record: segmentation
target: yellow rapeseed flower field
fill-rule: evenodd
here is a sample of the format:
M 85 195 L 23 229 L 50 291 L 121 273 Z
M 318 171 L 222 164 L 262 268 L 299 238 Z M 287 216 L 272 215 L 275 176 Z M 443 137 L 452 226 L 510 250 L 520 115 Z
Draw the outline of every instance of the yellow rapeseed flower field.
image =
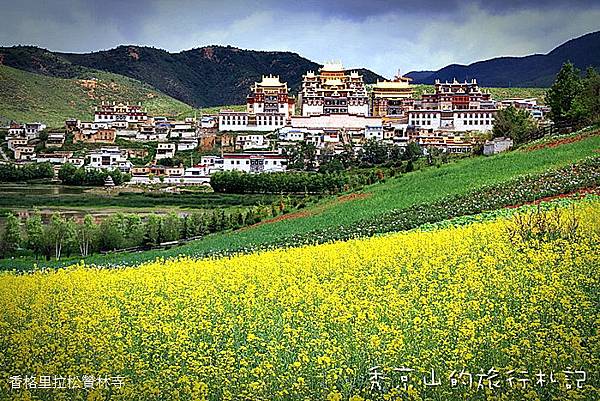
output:
M 137 400 L 264 400 L 493 399 L 600 399 L 600 346 L 598 329 L 600 321 L 600 201 L 584 202 L 562 220 L 552 215 L 529 226 L 521 220 L 510 218 L 425 232 L 415 231 L 367 239 L 272 251 L 213 260 L 159 260 L 136 268 L 102 269 L 79 266 L 61 270 L 22 275 L 6 273 L 0 275 L 0 399 L 82 400 L 86 399 Z

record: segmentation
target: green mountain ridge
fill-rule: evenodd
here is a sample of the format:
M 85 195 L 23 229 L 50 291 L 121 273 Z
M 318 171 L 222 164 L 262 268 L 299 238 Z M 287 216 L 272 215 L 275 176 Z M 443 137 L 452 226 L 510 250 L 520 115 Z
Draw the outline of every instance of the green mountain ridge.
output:
M 94 106 L 104 101 L 140 103 L 152 114 L 181 117 L 194 114 L 195 108 L 170 97 L 148 85 L 133 79 L 110 73 L 88 69 L 81 70 L 73 77 L 58 78 L 24 71 L 4 65 L 0 65 L 0 123 L 6 123 L 12 120 L 23 122 L 40 121 L 51 127 L 60 127 L 64 125 L 64 120 L 71 117 L 86 120 L 92 119 Z
M 150 47 L 134 46 L 121 46 L 108 50 L 82 54 L 53 52 L 33 46 L 14 46 L 12 47 L 0 47 L 0 64 L 39 74 L 55 77 L 72 78 L 89 73 L 90 69 L 115 73 L 132 78 L 152 86 L 174 98 L 198 108 L 231 104 L 243 104 L 252 84 L 268 74 L 279 75 L 283 82 L 287 82 L 292 93 L 296 93 L 300 87 L 303 75 L 309 70 L 317 70 L 322 66 L 293 52 L 244 50 L 229 46 L 208 46 L 175 53 Z M 357 68 L 367 83 L 373 83 L 384 77 L 365 69 Z
M 600 30 L 568 41 L 546 54 L 536 54 L 523 57 L 500 57 L 473 63 L 468 65 L 452 64 L 436 71 L 411 71 L 406 76 L 412 78 L 414 84 L 433 84 L 436 79 L 443 81 L 451 81 L 455 78 L 460 81 L 476 78 L 480 85 L 492 87 L 550 87 L 563 63 L 570 61 L 579 69 L 584 70 L 590 66 L 600 70 Z

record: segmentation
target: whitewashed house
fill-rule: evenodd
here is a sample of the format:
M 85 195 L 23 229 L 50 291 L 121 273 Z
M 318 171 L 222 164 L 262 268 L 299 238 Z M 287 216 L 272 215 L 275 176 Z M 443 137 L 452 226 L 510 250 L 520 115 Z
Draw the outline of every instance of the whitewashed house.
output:
M 484 147 L 483 152 L 484 155 L 491 155 L 506 151 L 513 147 L 513 141 L 511 138 L 501 137 L 499 138 L 495 138 L 484 143 Z
M 49 148 L 58 148 L 62 147 L 65 141 L 65 134 L 64 132 L 62 133 L 49 133 L 46 142 L 46 147 Z
M 196 149 L 198 146 L 198 140 L 194 139 L 181 139 L 177 144 L 177 151 L 186 151 Z
M 287 170 L 287 158 L 282 155 L 275 152 L 258 152 L 254 153 L 236 153 L 224 154 L 222 158 L 223 171 L 230 171 L 235 170 L 249 173 L 272 172 L 281 172 Z
M 132 167 L 132 163 L 127 158 L 126 154 L 117 147 L 103 147 L 98 150 L 90 152 L 89 157 L 89 167 L 97 169 L 118 169 L 124 172 L 129 172 Z
M 35 160 L 36 155 L 34 146 L 19 146 L 14 149 L 14 156 L 15 160 L 20 161 L 28 161 Z
M 172 158 L 175 156 L 176 148 L 176 143 L 164 142 L 162 143 L 158 143 L 156 153 L 156 160 L 159 160 L 167 158 Z

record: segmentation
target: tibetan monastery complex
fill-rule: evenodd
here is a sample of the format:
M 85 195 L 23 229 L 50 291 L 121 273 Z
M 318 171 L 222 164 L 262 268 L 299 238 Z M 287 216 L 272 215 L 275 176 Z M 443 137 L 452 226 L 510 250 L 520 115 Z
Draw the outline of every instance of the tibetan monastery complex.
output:
M 313 71 L 309 71 L 303 77 L 302 87 L 300 97 L 300 105 L 303 116 L 319 115 L 326 114 L 343 114 L 368 115 L 369 112 L 367 91 L 362 76 L 354 71 L 345 71 L 341 63 L 330 63 L 325 65 L 316 73 Z
M 489 93 L 482 92 L 475 79 L 468 82 L 436 82 L 433 93 L 424 93 L 419 100 L 414 97 L 414 91 L 409 79 L 398 73 L 391 81 L 380 81 L 370 86 L 366 85 L 361 74 L 353 70 L 346 70 L 340 62 L 329 62 L 317 71 L 306 71 L 296 100 L 290 93 L 286 82 L 281 82 L 278 76 L 264 76 L 250 88 L 245 112 L 221 110 L 218 117 L 219 131 L 246 132 L 269 132 L 278 131 L 292 132 L 296 129 L 301 129 L 337 131 L 342 130 L 377 132 L 390 129 L 408 132 L 438 131 L 456 133 L 475 131 L 481 132 L 491 130 L 497 108 Z
M 86 155 L 89 167 L 99 169 L 118 169 L 123 172 L 131 172 L 135 183 L 152 183 L 157 174 L 168 175 L 167 183 L 208 183 L 212 171 L 235 170 L 250 172 L 286 170 L 285 148 L 299 142 L 313 145 L 317 155 L 347 152 L 348 147 L 358 153 L 368 141 L 378 141 L 405 149 L 409 143 L 416 143 L 424 149 L 435 148 L 447 153 L 468 153 L 472 151 L 479 133 L 491 132 L 498 109 L 510 106 L 528 110 L 534 118 L 542 120 L 549 109 L 536 103 L 536 99 L 506 99 L 496 103 L 490 94 L 480 88 L 476 80 L 444 82 L 436 81 L 432 91 L 417 98 L 410 79 L 398 73 L 393 79 L 366 84 L 360 72 L 350 69 L 346 70 L 340 62 L 330 62 L 317 71 L 308 71 L 303 76 L 296 98 L 292 94 L 293 89 L 278 76 L 266 75 L 249 87 L 245 111 L 221 110 L 218 114 L 175 120 L 162 116 L 151 116 L 141 105 L 103 102 L 95 108 L 93 121 L 67 120 L 65 124 L 66 132 L 48 134 L 46 148 L 61 149 L 68 134 L 72 134 L 74 144 L 115 144 L 120 139 L 142 142 L 157 142 L 153 166 L 134 169 L 130 159 L 147 156 L 138 149 L 121 149 L 117 146 L 96 147 Z M 36 155 L 35 142 L 46 125 L 39 123 L 20 124 L 14 123 L 8 128 L 7 147 L 18 162 L 47 161 L 58 164 L 68 162 L 83 167 L 85 160 L 72 152 L 50 152 Z M 188 169 L 159 167 L 158 160 L 173 159 L 180 153 L 196 149 L 209 150 L 217 146 L 223 154 L 203 157 L 200 164 Z M 512 146 L 510 140 L 503 138 L 485 143 L 484 152 L 492 154 Z
M 410 79 L 398 73 L 392 80 L 379 81 L 373 84 L 366 84 L 359 71 L 344 68 L 340 62 L 329 62 L 317 71 L 308 71 L 304 74 L 296 99 L 290 93 L 290 88 L 276 76 L 264 76 L 250 88 L 245 112 L 221 110 L 218 117 L 218 131 L 239 133 L 236 140 L 241 149 L 273 149 L 271 140 L 287 143 L 305 141 L 316 145 L 318 153 L 323 146 L 339 152 L 348 143 L 360 147 L 366 141 L 372 139 L 384 141 L 403 147 L 413 140 L 425 147 L 433 146 L 451 153 L 465 153 L 471 151 L 473 134 L 491 131 L 498 108 L 505 107 L 504 103 L 494 101 L 490 94 L 480 88 L 476 80 L 444 82 L 436 81 L 433 90 L 417 98 Z M 534 103 L 532 109 L 527 102 L 528 110 L 541 111 Z
M 370 97 L 370 115 L 398 121 L 405 116 L 405 112 L 411 108 L 413 100 L 413 90 L 410 84 L 411 79 L 403 77 L 399 74 L 391 81 L 379 81 L 373 86 Z
M 226 110 L 222 110 L 219 114 L 219 126 L 221 131 L 271 131 L 285 126 L 291 116 L 295 115 L 295 99 L 289 95 L 288 90 L 287 83 L 281 83 L 279 77 L 268 75 L 270 76 L 263 76 L 261 82 L 256 82 L 251 89 L 251 93 L 247 98 L 247 108 L 246 112 L 237 112 Z

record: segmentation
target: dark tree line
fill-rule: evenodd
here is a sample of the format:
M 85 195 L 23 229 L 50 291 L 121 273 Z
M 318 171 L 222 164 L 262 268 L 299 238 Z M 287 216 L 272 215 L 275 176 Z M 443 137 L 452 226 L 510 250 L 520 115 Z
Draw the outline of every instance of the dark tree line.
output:
M 253 174 L 236 171 L 219 172 L 211 175 L 211 185 L 215 192 L 241 194 L 249 193 L 270 194 L 334 194 L 344 191 L 353 190 L 382 181 L 389 177 L 405 172 L 406 168 L 398 168 L 390 167 L 388 168 L 354 169 L 349 171 L 330 173 L 304 172 L 286 172 Z
M 281 172 L 252 174 L 236 171 L 215 172 L 211 177 L 210 185 L 215 192 L 244 194 L 242 193 L 310 193 L 314 194 L 335 193 L 343 190 L 350 185 L 350 181 L 349 176 L 340 173 L 326 174 L 321 174 L 314 172 L 291 172 L 287 173 Z
M 288 159 L 288 169 L 298 171 L 318 171 L 322 173 L 335 173 L 355 168 L 384 167 L 399 167 L 414 162 L 425 153 L 416 142 L 411 142 L 405 147 L 398 146 L 374 139 L 369 139 L 362 148 L 356 151 L 351 144 L 346 144 L 341 152 L 335 153 L 330 149 L 323 149 L 320 155 L 317 155 L 315 145 L 304 141 L 285 148 L 284 153 Z
M 58 213 L 53 214 L 48 222 L 44 222 L 38 210 L 22 221 L 19 217 L 9 213 L 3 228 L 0 232 L 0 257 L 7 257 L 30 254 L 38 258 L 45 257 L 46 259 L 77 255 L 84 257 L 94 253 L 133 248 L 151 248 L 166 242 L 203 236 L 208 234 L 242 227 L 260 222 L 264 218 L 274 216 L 282 212 L 286 208 L 283 199 L 278 205 L 253 207 L 239 210 L 226 211 L 222 209 L 210 211 L 196 212 L 181 216 L 175 213 L 164 215 L 151 214 L 146 217 L 142 217 L 136 214 L 123 214 L 119 213 L 98 221 L 88 214 L 82 220 L 68 219 Z
M 123 173 L 118 169 L 111 170 L 87 169 L 83 166 L 79 168 L 69 163 L 65 163 L 61 167 L 58 173 L 58 177 L 64 185 L 85 186 L 103 186 L 107 177 L 111 176 L 115 185 L 119 185 L 130 180 L 131 176 L 128 174 Z
M 13 182 L 28 181 L 38 179 L 51 179 L 54 175 L 53 167 L 51 163 L 29 163 L 21 166 L 13 164 L 0 164 L 0 182 Z

